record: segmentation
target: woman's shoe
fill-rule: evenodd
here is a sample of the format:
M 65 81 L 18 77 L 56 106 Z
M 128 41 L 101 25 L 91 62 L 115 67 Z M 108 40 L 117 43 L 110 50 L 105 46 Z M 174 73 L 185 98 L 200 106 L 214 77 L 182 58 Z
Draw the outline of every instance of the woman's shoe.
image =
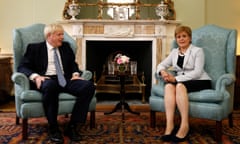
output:
M 183 142 L 187 140 L 190 133 L 190 131 L 188 131 L 187 135 L 185 137 L 181 138 L 180 138 L 175 135 L 173 135 L 171 141 L 176 143 L 181 142 Z
M 165 142 L 170 142 L 172 140 L 172 136 L 174 135 L 168 134 L 170 135 L 165 135 L 161 136 L 161 140 Z
M 172 142 L 178 143 L 179 142 L 183 142 L 187 140 L 187 136 L 183 137 L 185 138 L 180 138 L 176 136 L 173 136 L 172 138 Z
M 171 133 L 166 135 L 161 136 L 161 140 L 165 142 L 170 142 L 171 141 L 173 136 L 174 136 L 174 128 Z

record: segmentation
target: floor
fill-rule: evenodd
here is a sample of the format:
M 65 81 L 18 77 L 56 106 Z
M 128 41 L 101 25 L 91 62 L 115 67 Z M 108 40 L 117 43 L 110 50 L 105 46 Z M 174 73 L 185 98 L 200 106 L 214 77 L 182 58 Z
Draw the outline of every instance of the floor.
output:
M 125 101 L 129 104 L 131 110 L 135 111 L 142 112 L 150 111 L 150 108 L 148 103 L 146 102 L 147 103 L 143 103 L 139 100 L 129 100 Z M 120 101 L 100 101 L 102 102 L 98 102 L 96 106 L 96 111 L 110 111 L 115 108 L 115 105 Z
M 139 100 L 128 100 L 127 102 L 130 106 L 131 110 L 141 112 L 149 111 L 150 110 L 149 105 L 148 103 L 144 103 L 144 104 Z M 107 112 L 112 110 L 119 101 L 99 101 L 96 106 L 96 111 L 99 112 Z M 0 112 L 8 112 L 15 111 L 15 104 L 14 100 L 12 100 L 10 101 L 0 105 Z

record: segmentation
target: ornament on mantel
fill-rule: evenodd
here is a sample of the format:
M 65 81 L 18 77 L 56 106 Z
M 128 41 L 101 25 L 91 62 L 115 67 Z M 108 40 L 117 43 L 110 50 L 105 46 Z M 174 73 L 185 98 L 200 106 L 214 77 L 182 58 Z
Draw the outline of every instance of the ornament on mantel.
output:
M 69 4 L 69 6 L 67 7 L 69 7 L 68 11 L 67 11 L 70 16 L 71 16 L 73 17 L 69 20 L 77 20 L 76 17 L 80 12 L 80 7 L 78 3 L 79 2 L 77 2 L 74 0 L 73 0 L 71 4 Z
M 160 4 L 158 5 L 157 6 L 155 10 L 156 14 L 156 15 L 160 17 L 160 20 L 166 20 L 165 17 L 168 16 L 169 12 L 168 7 L 168 5 L 163 2 L 165 1 L 162 0 Z

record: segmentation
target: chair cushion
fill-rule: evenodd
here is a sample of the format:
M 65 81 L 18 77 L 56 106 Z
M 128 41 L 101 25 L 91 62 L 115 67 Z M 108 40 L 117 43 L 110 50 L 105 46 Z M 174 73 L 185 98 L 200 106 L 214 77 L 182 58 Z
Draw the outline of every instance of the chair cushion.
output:
M 70 94 L 66 93 L 60 93 L 59 98 L 61 100 L 75 100 L 76 98 L 76 97 Z
M 21 95 L 21 97 L 20 97 L 22 101 L 27 102 L 37 102 L 42 101 L 42 94 L 40 92 L 33 90 L 26 90 L 28 91 L 24 91 Z M 73 96 L 67 93 L 60 93 L 59 98 L 60 101 L 65 100 L 74 100 L 77 99 Z
M 189 100 L 195 102 L 201 102 L 214 103 L 218 103 L 222 101 L 223 101 L 224 95 L 219 91 L 217 91 L 213 89 L 206 89 L 208 90 L 204 90 L 197 92 L 193 92 L 189 93 Z M 157 86 L 159 85 L 154 85 L 152 88 L 151 95 L 154 96 L 162 97 L 163 99 L 164 95 L 164 91 L 163 87 Z
M 22 91 L 20 98 L 22 101 L 27 102 L 37 102 L 42 101 L 42 94 L 40 92 L 33 90 L 27 90 L 23 92 Z
M 199 102 L 214 103 L 218 103 L 222 101 L 223 101 L 224 96 L 222 92 L 211 89 L 206 89 L 208 90 L 202 90 L 198 92 L 193 92 L 189 93 L 189 99 L 190 101 Z

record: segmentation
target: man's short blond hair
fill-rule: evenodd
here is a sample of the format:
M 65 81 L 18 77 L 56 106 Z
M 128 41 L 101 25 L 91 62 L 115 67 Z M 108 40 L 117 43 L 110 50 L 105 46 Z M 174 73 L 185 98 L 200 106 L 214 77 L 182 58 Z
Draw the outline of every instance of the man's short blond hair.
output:
M 63 27 L 62 26 L 62 25 L 55 23 L 51 23 L 53 24 L 49 24 L 45 26 L 44 31 L 44 36 L 46 40 L 49 33 L 50 34 L 51 34 L 57 31 L 64 31 Z

